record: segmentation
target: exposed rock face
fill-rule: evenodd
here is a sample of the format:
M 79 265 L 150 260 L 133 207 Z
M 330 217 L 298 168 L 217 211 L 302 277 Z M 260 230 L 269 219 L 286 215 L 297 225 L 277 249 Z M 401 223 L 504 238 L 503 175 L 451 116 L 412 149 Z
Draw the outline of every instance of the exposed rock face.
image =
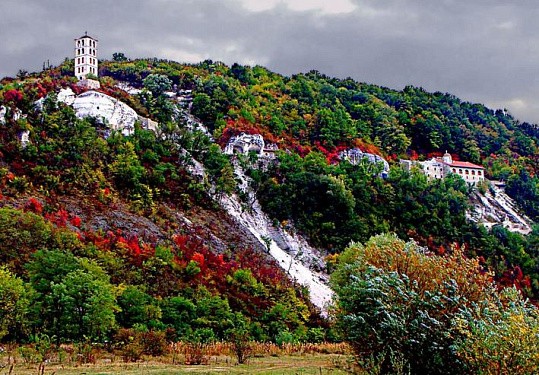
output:
M 5 117 L 7 113 L 7 111 L 6 107 L 2 106 L 0 106 L 0 124 L 5 124 Z
M 75 97 L 72 105 L 76 112 L 78 118 L 93 117 L 103 120 L 111 129 L 120 131 L 125 135 L 129 135 L 133 133 L 134 129 L 134 125 L 138 118 L 137 112 L 124 103 L 108 95 L 95 91 L 87 91 Z
M 153 132 L 157 132 L 158 130 L 158 122 L 151 120 L 151 119 L 140 116 L 138 118 L 141 123 L 142 128 L 145 129 L 153 131 Z
M 65 89 L 61 89 L 57 96 L 57 100 L 64 103 L 68 105 L 73 105 L 74 102 L 76 97 L 75 93 L 70 89 L 72 88 L 69 88 Z
M 292 279 L 308 288 L 310 292 L 311 301 L 326 315 L 328 311 L 328 306 L 334 294 L 328 285 L 329 278 L 326 272 L 322 254 L 316 249 L 310 246 L 305 239 L 298 234 L 273 225 L 272 221 L 263 211 L 256 197 L 255 193 L 249 186 L 249 179 L 239 164 L 236 160 L 234 164 L 236 177 L 239 181 L 239 188 L 248 198 L 249 203 L 245 206 L 238 198 L 236 194 L 221 197 L 220 204 L 231 216 L 235 218 L 240 226 L 253 235 L 266 250 L 288 274 Z
M 265 144 L 263 138 L 260 134 L 251 135 L 249 134 L 242 133 L 238 136 L 232 137 L 225 148 L 224 153 L 231 155 L 235 153 L 248 154 L 251 150 L 261 155 L 263 154 Z
M 131 95 L 135 95 L 139 94 L 142 90 L 136 88 L 132 86 L 127 82 L 120 82 L 115 86 L 117 87 Z
M 492 184 L 490 189 L 484 195 L 476 191 L 472 196 L 472 201 L 473 209 L 468 214 L 469 219 L 473 221 L 484 225 L 485 227 L 490 228 L 495 225 L 502 225 L 510 231 L 525 234 L 531 233 L 532 222 L 528 217 L 523 214 L 519 213 L 516 203 L 505 193 L 502 187 Z
M 125 135 L 133 134 L 135 121 L 140 121 L 142 128 L 157 132 L 158 128 L 158 123 L 150 119 L 137 115 L 136 111 L 124 103 L 108 95 L 95 91 L 87 91 L 77 96 L 70 88 L 60 90 L 57 96 L 58 101 L 74 107 L 78 118 L 94 117 L 102 121 L 113 130 L 119 130 Z M 43 99 L 35 103 L 38 108 L 42 108 Z
M 30 134 L 31 133 L 27 130 L 20 132 L 20 138 L 21 146 L 25 149 L 30 142 L 29 136 Z
M 84 78 L 77 83 L 77 86 L 83 87 L 83 88 L 95 90 L 100 88 L 100 82 L 96 80 Z
M 11 110 L 4 106 L 0 106 L 0 124 L 5 124 L 8 116 L 9 118 L 10 114 L 12 118 L 15 121 L 19 120 L 22 116 L 24 118 L 26 115 L 23 116 L 21 111 L 18 109 Z
M 379 164 L 383 165 L 382 176 L 386 176 L 389 171 L 389 165 L 387 161 L 381 157 L 377 155 L 363 152 L 357 148 L 352 148 L 354 149 L 345 150 L 339 153 L 339 159 L 347 161 L 353 165 L 358 165 L 362 160 L 366 160 L 374 164 Z

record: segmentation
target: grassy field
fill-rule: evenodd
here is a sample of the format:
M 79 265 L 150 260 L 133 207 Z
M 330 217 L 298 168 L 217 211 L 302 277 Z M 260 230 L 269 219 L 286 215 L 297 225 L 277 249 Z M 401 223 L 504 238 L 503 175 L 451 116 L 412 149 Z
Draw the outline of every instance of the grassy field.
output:
M 17 364 L 12 367 L 8 365 L 2 369 L 1 374 L 12 374 L 33 375 L 37 374 L 64 375 L 130 374 L 134 375 L 145 374 L 151 375 L 172 374 L 248 374 L 271 375 L 281 374 L 285 375 L 308 374 L 316 375 L 335 374 L 346 374 L 347 372 L 343 369 L 348 357 L 344 355 L 334 354 L 316 354 L 312 355 L 252 358 L 247 363 L 239 365 L 232 359 L 228 357 L 212 357 L 207 365 L 190 365 L 161 363 L 152 360 L 135 363 L 108 363 L 98 362 L 74 367 L 65 365 L 50 364 L 40 368 L 40 365 Z
M 351 357 L 349 347 L 343 343 L 301 344 L 287 344 L 280 346 L 269 343 L 250 343 L 249 359 L 243 364 L 239 364 L 230 343 L 217 343 L 206 345 L 199 351 L 194 351 L 192 346 L 182 343 L 171 344 L 165 354 L 156 357 L 141 354 L 138 361 L 126 360 L 125 350 L 105 350 L 101 347 L 64 345 L 59 348 L 51 347 L 41 351 L 34 345 L 2 347 L 0 351 L 0 375 L 49 375 L 146 374 L 150 375 L 169 374 L 253 374 L 282 375 L 310 374 L 314 375 L 337 374 L 346 374 Z M 202 363 L 195 366 L 188 363 Z M 193 356 L 195 352 L 201 356 Z

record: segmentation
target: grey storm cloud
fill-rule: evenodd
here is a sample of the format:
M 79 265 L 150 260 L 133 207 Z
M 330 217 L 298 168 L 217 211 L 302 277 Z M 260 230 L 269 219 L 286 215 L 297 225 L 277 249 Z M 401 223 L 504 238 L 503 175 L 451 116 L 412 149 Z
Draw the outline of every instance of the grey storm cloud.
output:
M 400 89 L 407 85 L 420 86 L 430 91 L 449 92 L 465 100 L 483 103 L 495 109 L 505 108 L 522 121 L 539 123 L 539 31 L 536 22 L 539 17 L 539 2 L 524 0 L 513 2 L 493 0 L 182 0 L 2 0 L 0 7 L 0 76 L 13 75 L 20 69 L 39 70 L 46 59 L 55 65 L 73 54 L 73 39 L 86 31 L 100 40 L 100 58 L 110 58 L 113 52 L 123 52 L 129 57 L 158 57 L 184 62 L 196 62 L 206 59 L 220 60 L 228 64 L 236 62 L 252 65 L 258 64 L 283 74 L 292 74 L 315 69 L 332 76 L 353 78 L 359 81 Z

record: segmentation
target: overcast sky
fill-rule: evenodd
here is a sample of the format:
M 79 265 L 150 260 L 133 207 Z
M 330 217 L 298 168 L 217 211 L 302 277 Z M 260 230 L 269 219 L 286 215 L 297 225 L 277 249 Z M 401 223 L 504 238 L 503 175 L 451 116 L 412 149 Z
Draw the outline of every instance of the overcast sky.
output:
M 407 85 L 421 86 L 429 91 L 449 92 L 465 100 L 483 103 L 494 109 L 506 108 L 521 121 L 539 122 L 539 0 L 502 1 L 498 0 L 86 0 L 0 0 L 0 77 L 15 75 L 19 69 L 40 70 L 44 61 L 48 60 L 55 65 L 73 54 L 73 39 L 87 32 L 99 40 L 99 58 L 110 59 L 113 52 L 123 52 L 129 57 L 159 57 L 184 62 L 198 62 L 208 58 L 231 64 L 235 62 L 252 65 L 258 64 L 285 75 L 316 69 L 330 76 L 351 77 L 359 81 L 400 89 Z

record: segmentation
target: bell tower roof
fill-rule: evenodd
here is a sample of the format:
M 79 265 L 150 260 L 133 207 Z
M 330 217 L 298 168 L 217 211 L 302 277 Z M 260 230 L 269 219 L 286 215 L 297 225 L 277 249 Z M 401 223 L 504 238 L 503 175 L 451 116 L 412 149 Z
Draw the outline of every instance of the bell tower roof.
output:
M 87 31 L 86 30 L 85 34 L 80 37 L 74 40 L 76 40 L 86 38 L 92 39 L 93 40 L 98 41 L 97 39 L 92 37 L 90 35 L 89 36 Z
M 447 151 L 446 149 L 446 151 L 442 158 L 443 162 L 444 162 L 448 164 L 452 164 L 453 162 L 452 157 Z

